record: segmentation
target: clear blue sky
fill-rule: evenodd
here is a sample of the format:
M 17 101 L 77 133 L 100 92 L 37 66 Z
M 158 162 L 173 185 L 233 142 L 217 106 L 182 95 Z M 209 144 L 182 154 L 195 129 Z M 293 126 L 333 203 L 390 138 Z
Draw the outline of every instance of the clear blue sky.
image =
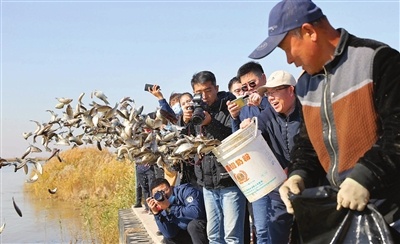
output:
M 195 71 L 209 70 L 215 73 L 221 90 L 227 90 L 227 83 L 236 73 L 238 67 L 251 60 L 247 57 L 267 36 L 268 14 L 277 1 L 73 1 L 7 1 L 1 0 L 1 99 L 0 156 L 4 158 L 22 155 L 31 140 L 25 141 L 22 137 L 23 132 L 34 131 L 36 126 L 31 120 L 46 122 L 51 118 L 46 109 L 56 110 L 54 106 L 58 103 L 55 97 L 67 97 L 76 99 L 71 103 L 75 104 L 80 93 L 85 91 L 86 95 L 83 101 L 86 105 L 91 101 L 90 94 L 95 89 L 103 91 L 113 105 L 123 97 L 129 96 L 135 100 L 138 105 L 144 105 L 146 113 L 155 110 L 158 104 L 152 95 L 143 91 L 144 83 L 155 83 L 160 85 L 166 98 L 172 91 L 179 92 L 191 91 L 190 80 Z M 315 1 L 322 9 L 335 28 L 343 27 L 353 34 L 382 41 L 399 50 L 400 43 L 399 24 L 400 7 L 397 1 Z M 263 66 L 267 76 L 275 70 L 284 69 L 297 76 L 301 71 L 288 65 L 283 52 L 277 48 L 270 56 L 259 61 Z M 62 110 L 57 110 L 61 117 Z

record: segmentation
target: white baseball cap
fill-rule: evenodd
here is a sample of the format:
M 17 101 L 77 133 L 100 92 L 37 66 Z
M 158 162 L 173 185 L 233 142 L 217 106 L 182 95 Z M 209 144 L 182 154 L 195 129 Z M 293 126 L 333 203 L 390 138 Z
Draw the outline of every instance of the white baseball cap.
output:
M 267 81 L 265 85 L 258 88 L 257 90 L 260 94 L 264 94 L 268 88 L 273 88 L 278 87 L 283 85 L 294 86 L 296 85 L 296 81 L 294 77 L 289 73 L 283 70 L 279 70 L 274 72 L 267 78 Z

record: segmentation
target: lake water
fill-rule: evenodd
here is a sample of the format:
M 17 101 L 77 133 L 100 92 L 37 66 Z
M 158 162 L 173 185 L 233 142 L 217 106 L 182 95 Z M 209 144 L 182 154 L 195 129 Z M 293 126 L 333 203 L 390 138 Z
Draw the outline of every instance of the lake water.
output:
M 15 173 L 13 171 L 14 167 L 4 167 L 0 169 L 1 199 L 0 205 L 1 209 L 0 220 L 0 224 L 7 223 L 0 237 L 0 243 L 71 243 L 82 242 L 82 236 L 79 218 L 79 211 L 76 207 L 52 198 L 51 194 L 45 199 L 32 199 L 28 193 L 24 191 L 23 185 L 28 176 L 21 170 Z M 21 210 L 22 218 L 18 215 L 13 206 L 12 197 L 14 197 L 16 203 Z

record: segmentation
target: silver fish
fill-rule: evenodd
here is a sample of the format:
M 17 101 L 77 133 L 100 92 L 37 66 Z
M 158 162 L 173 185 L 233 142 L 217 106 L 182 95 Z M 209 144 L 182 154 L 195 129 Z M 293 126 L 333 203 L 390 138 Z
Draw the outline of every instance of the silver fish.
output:
M 59 102 L 65 104 L 66 105 L 72 102 L 73 100 L 73 99 L 61 97 L 62 98 L 56 98 Z
M 107 99 L 108 99 L 106 95 L 101 91 L 96 90 L 91 93 L 91 97 L 92 99 L 94 95 L 96 97 L 98 98 L 104 102 L 104 103 L 108 105 L 109 103 Z
M 20 209 L 17 205 L 14 199 L 14 197 L 12 197 L 13 204 L 14 208 L 19 216 L 22 217 L 22 213 Z
M 28 183 L 33 183 L 37 181 L 39 177 L 37 173 L 33 173 L 35 174 L 29 179 L 25 181 Z
M 2 233 L 6 225 L 5 221 L 0 227 L 0 235 Z

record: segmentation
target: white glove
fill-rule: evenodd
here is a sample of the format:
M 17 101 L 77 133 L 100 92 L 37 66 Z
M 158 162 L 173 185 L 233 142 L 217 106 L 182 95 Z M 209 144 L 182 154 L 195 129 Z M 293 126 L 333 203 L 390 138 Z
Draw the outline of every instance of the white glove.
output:
M 286 180 L 280 188 L 279 191 L 282 200 L 286 206 L 287 212 L 291 214 L 295 213 L 294 212 L 293 208 L 288 196 L 289 192 L 293 193 L 294 194 L 300 194 L 304 189 L 305 188 L 303 179 L 298 175 L 293 175 Z
M 337 195 L 337 210 L 340 210 L 342 208 L 349 208 L 353 210 L 363 211 L 366 206 L 369 200 L 370 196 L 370 194 L 368 190 L 363 186 L 356 181 L 350 178 L 346 178 L 342 184 L 340 185 L 340 189 Z

